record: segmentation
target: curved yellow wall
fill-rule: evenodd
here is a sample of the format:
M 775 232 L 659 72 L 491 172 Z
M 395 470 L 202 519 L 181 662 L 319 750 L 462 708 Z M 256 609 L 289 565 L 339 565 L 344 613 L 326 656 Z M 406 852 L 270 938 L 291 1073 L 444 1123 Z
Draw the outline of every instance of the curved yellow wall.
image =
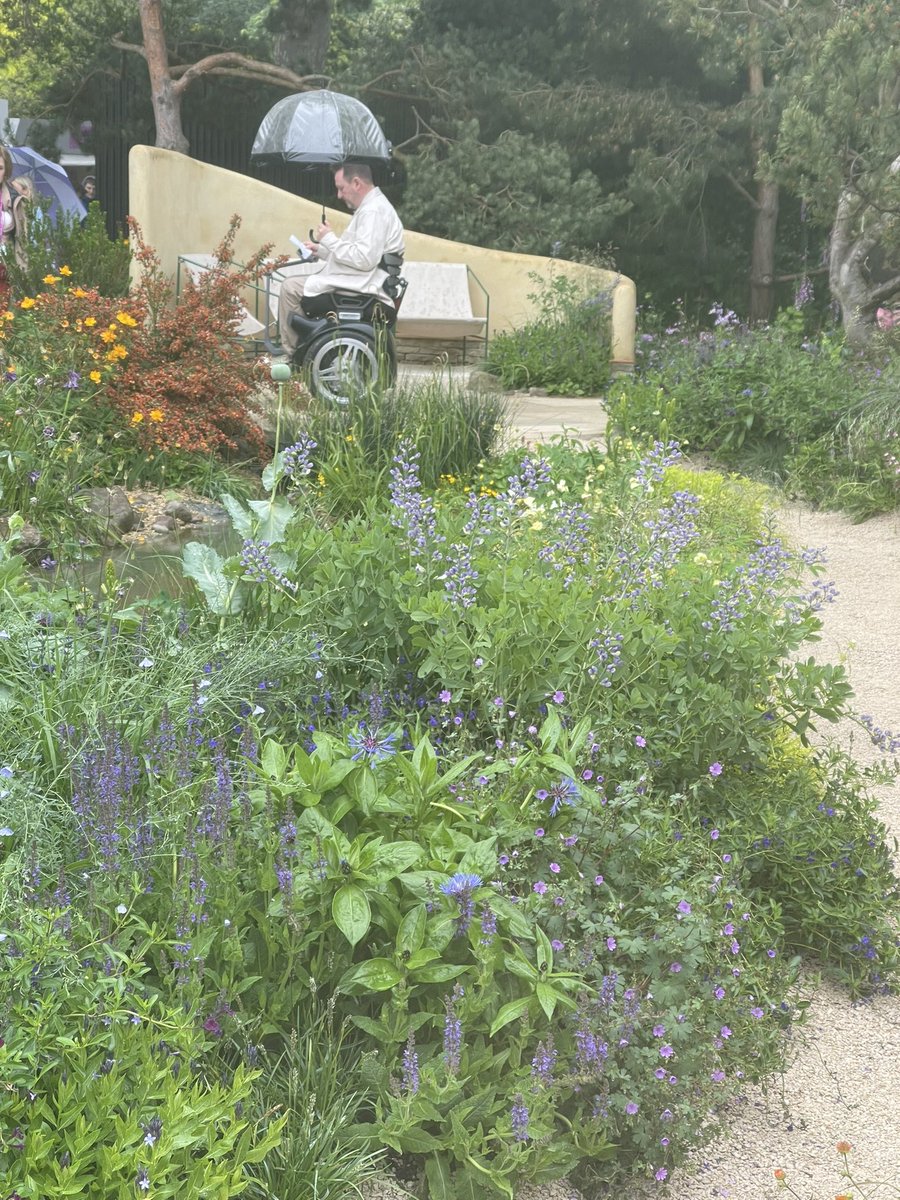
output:
M 165 271 L 175 277 L 178 254 L 210 253 L 226 233 L 232 215 L 237 213 L 243 219 L 235 241 L 235 258 L 243 261 L 266 243 L 274 243 L 275 253 L 293 254 L 288 238 L 292 233 L 302 239 L 321 221 L 321 206 L 268 184 L 170 151 L 148 146 L 134 146 L 129 155 L 130 214 L 140 225 L 146 244 L 155 249 Z M 535 290 L 532 273 L 546 279 L 555 272 L 584 283 L 591 291 L 612 291 L 612 356 L 614 368 L 628 370 L 634 365 L 636 295 L 634 282 L 621 275 L 561 260 L 488 249 L 406 231 L 406 257 L 415 261 L 466 262 L 490 294 L 490 333 L 521 326 L 535 315 L 535 306 L 527 295 Z M 338 233 L 348 224 L 349 212 L 327 209 L 328 219 Z

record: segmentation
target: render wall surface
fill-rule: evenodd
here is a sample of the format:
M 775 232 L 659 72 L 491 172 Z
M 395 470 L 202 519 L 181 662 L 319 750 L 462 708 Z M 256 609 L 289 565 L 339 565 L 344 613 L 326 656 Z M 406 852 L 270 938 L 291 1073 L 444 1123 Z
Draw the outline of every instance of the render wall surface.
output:
M 289 235 L 304 239 L 321 221 L 321 206 L 258 180 L 155 147 L 134 146 L 129 156 L 130 215 L 139 223 L 146 244 L 155 249 L 165 271 L 175 278 L 179 254 L 208 253 L 223 239 L 233 213 L 242 217 L 235 243 L 235 258 L 242 262 L 266 243 L 274 243 L 273 254 L 294 254 Z M 634 362 L 636 297 L 634 281 L 615 273 L 560 260 L 472 246 L 406 230 L 406 256 L 408 260 L 467 263 L 490 295 L 490 334 L 519 327 L 535 315 L 535 306 L 527 296 L 537 290 L 532 274 L 548 280 L 555 272 L 583 283 L 593 292 L 612 292 L 612 360 L 617 369 L 630 369 Z M 339 234 L 350 220 L 350 212 L 326 208 L 329 223 Z M 473 312 L 484 316 L 484 303 L 476 286 L 472 288 Z

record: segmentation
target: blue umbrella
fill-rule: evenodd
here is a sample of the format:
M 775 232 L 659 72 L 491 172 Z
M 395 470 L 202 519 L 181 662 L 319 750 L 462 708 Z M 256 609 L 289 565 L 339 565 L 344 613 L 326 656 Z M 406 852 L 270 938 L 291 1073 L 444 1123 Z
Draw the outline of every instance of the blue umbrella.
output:
M 80 222 L 86 215 L 86 210 L 64 168 L 48 159 L 29 147 L 19 146 L 8 146 L 13 166 L 12 177 L 28 176 L 33 183 L 35 192 L 48 203 L 38 203 L 52 222 L 56 223 L 60 210 Z

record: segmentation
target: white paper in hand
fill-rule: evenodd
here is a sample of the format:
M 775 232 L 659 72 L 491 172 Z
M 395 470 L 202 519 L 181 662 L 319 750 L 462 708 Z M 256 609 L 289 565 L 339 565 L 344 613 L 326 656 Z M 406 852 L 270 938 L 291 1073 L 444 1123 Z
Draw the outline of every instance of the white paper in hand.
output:
M 301 260 L 305 262 L 312 260 L 315 256 L 295 235 L 290 235 L 289 240 L 296 249 Z

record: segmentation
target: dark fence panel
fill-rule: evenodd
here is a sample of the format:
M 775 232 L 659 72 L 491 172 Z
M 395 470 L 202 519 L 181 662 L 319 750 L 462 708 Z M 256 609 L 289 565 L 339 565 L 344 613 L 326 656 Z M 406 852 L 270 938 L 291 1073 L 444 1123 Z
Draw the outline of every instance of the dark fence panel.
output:
M 128 152 L 133 144 L 155 144 L 154 124 L 147 117 L 149 84 L 145 69 L 136 70 L 125 57 L 118 80 L 105 92 L 104 110 L 95 123 L 95 147 L 98 196 L 106 213 L 108 231 L 112 237 L 123 229 L 129 210 L 128 179 Z M 193 158 L 257 179 L 319 203 L 334 203 L 334 187 L 331 169 L 303 169 L 293 164 L 260 165 L 250 161 L 250 151 L 259 123 L 266 107 L 258 118 L 249 113 L 246 123 L 225 128 L 185 116 L 183 126 Z M 415 133 L 415 118 L 410 106 L 405 102 L 379 96 L 370 106 L 382 122 L 387 136 L 395 145 Z M 402 192 L 403 172 L 399 163 L 376 173 L 376 180 L 397 203 Z

